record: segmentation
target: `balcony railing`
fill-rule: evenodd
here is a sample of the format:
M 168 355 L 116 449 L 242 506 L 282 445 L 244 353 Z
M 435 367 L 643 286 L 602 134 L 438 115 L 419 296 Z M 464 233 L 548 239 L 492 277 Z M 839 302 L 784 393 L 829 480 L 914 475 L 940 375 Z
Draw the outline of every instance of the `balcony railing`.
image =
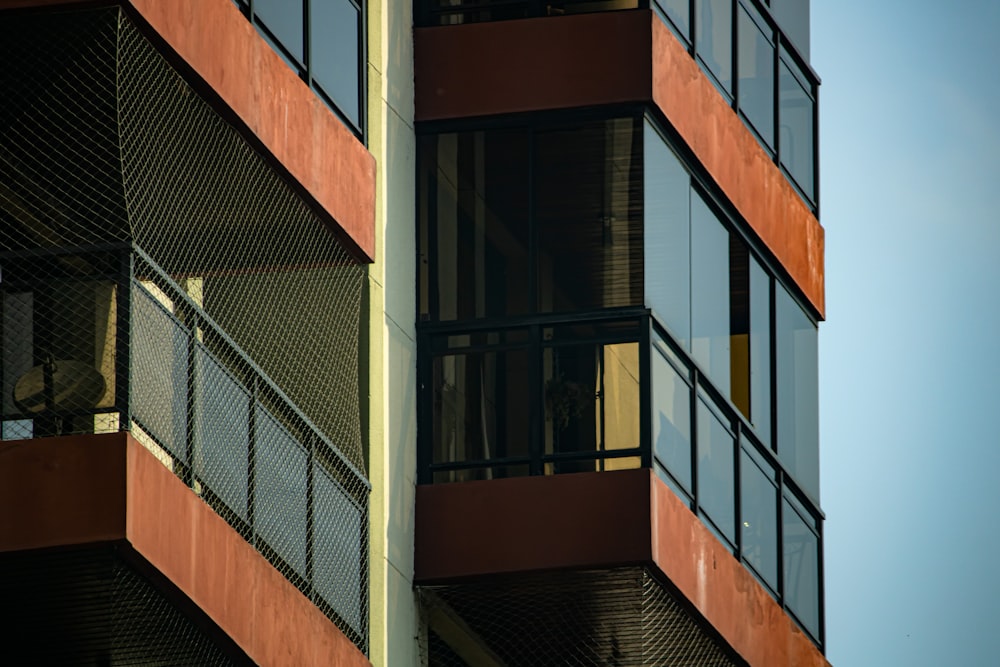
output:
M 172 279 L 136 247 L 110 246 L 70 251 L 19 251 L 0 254 L 3 319 L 3 438 L 9 439 L 128 430 L 181 478 L 336 623 L 362 650 L 367 651 L 368 583 L 367 547 L 369 482 L 341 452 L 198 304 L 200 278 Z
M 822 514 L 739 409 L 709 381 L 700 367 L 645 309 L 629 308 L 569 316 L 541 316 L 463 323 L 422 324 L 420 339 L 421 424 L 419 474 L 421 484 L 646 467 L 651 468 L 733 552 L 821 647 L 823 643 L 822 590 Z

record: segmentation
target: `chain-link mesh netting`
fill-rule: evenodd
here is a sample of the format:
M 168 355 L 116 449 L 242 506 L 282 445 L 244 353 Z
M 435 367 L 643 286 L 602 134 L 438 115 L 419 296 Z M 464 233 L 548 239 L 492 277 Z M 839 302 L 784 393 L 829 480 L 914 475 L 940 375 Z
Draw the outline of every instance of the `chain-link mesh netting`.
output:
M 322 222 L 251 146 L 182 79 L 118 9 L 7 15 L 0 24 L 0 48 L 5 58 L 0 84 L 8 93 L 0 102 L 0 287 L 2 294 L 2 436 L 8 439 L 129 429 L 322 608 L 363 650 L 367 650 L 367 482 L 363 473 L 357 376 L 363 271 Z
M 109 545 L 70 550 L 0 554 L 0 595 L 7 613 L 0 631 L 5 665 L 105 665 L 109 666 L 154 665 L 185 667 L 192 665 L 221 666 L 253 663 L 233 643 L 220 636 L 218 629 L 204 617 L 195 620 L 181 613 L 176 605 Z
M 495 577 L 478 583 L 422 588 L 421 596 L 427 627 L 425 656 L 430 667 L 546 665 L 665 667 L 729 667 L 738 664 L 719 643 L 643 568 L 612 569 Z

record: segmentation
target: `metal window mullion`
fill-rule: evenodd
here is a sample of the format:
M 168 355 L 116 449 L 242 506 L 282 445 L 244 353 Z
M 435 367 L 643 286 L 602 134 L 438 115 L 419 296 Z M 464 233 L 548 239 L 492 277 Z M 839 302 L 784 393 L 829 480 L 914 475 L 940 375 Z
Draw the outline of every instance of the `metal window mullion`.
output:
M 542 447 L 544 423 L 544 393 L 542 389 L 544 384 L 543 371 L 543 347 L 541 343 L 541 325 L 536 324 L 529 327 L 529 425 L 529 475 L 541 475 L 544 471 L 542 460 Z
M 696 367 L 692 367 L 691 371 L 690 398 L 690 409 L 691 436 L 690 449 L 691 487 L 692 509 L 696 515 L 700 515 L 699 483 L 698 474 L 699 434 L 698 412 L 697 408 L 698 400 L 698 387 L 700 383 L 700 373 Z
M 735 524 L 734 529 L 735 555 L 738 560 L 743 561 L 742 516 L 742 498 L 741 494 L 742 488 L 741 479 L 742 457 L 742 425 L 739 419 L 735 419 L 735 426 L 731 421 L 730 426 L 733 430 L 734 480 L 734 512 Z

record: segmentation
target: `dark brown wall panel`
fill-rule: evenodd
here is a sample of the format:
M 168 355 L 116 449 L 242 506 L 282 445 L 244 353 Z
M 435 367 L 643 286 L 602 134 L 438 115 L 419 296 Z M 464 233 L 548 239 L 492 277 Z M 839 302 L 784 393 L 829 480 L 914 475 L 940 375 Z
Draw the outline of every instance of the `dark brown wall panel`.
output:
M 417 486 L 416 505 L 415 581 L 423 583 L 437 582 L 478 575 L 570 567 L 586 567 L 643 562 L 650 560 L 648 484 L 647 469 L 601 473 L 582 473 L 548 477 L 529 477 L 477 482 Z
M 4 442 L 0 444 L 0 552 L 115 540 L 125 537 L 125 435 L 116 433 L 105 435 L 71 436 Z
M 612 12 L 553 18 L 541 18 L 416 29 L 414 39 L 416 94 L 415 107 L 416 120 L 420 121 L 637 101 L 650 98 L 650 39 L 648 15 L 641 12 Z

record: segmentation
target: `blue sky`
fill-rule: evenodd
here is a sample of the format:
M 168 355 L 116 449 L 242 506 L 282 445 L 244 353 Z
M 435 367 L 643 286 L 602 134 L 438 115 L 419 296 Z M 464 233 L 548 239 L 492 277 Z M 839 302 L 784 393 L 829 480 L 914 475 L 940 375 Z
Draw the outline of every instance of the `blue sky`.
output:
M 1000 665 L 995 637 L 1000 625 L 1000 217 L 1000 1 L 812 0 L 812 62 L 821 77 L 821 214 L 826 233 L 827 318 L 820 333 L 821 437 L 825 512 L 828 657 L 835 667 L 906 665 L 910 667 Z

